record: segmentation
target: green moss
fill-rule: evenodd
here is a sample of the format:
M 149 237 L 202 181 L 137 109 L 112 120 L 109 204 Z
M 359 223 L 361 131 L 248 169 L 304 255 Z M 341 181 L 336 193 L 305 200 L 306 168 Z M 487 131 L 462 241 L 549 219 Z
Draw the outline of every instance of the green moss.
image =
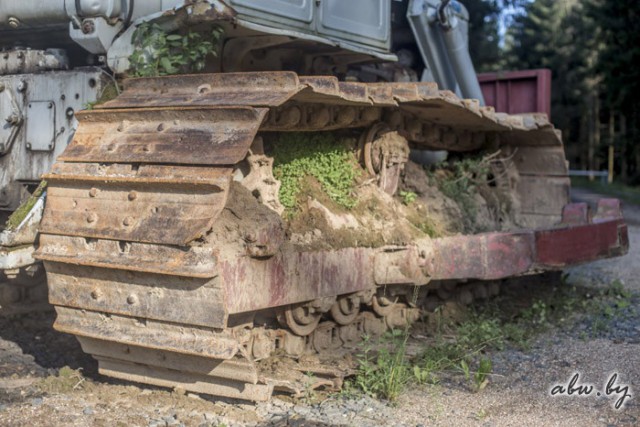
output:
M 46 188 L 47 184 L 46 181 L 42 181 L 38 187 L 28 199 L 18 207 L 8 219 L 5 228 L 8 230 L 15 230 L 22 222 L 26 217 L 33 207 Z
M 359 167 L 348 139 L 336 139 L 332 133 L 325 132 L 321 133 L 283 133 L 274 143 L 274 176 L 281 181 L 279 196 L 281 203 L 288 209 L 296 207 L 304 176 L 312 176 L 319 182 L 323 190 L 332 201 L 345 208 L 350 209 L 356 205 L 356 200 L 353 194 L 355 181 L 359 173 Z

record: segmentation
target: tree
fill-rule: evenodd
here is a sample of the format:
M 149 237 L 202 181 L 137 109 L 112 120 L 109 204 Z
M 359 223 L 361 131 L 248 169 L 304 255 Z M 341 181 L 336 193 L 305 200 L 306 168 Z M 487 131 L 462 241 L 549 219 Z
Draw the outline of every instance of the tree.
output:
M 602 82 L 602 97 L 607 107 L 609 143 L 615 145 L 619 161 L 619 171 L 623 179 L 627 179 L 636 184 L 640 184 L 640 148 L 637 143 L 640 136 L 640 109 L 637 104 L 640 97 L 640 70 L 638 66 L 640 60 L 640 3 L 634 0 L 590 0 L 585 8 L 585 12 L 596 23 L 597 28 L 594 33 L 599 46 L 594 72 L 598 74 Z
M 499 46 L 498 21 L 500 10 L 495 1 L 477 0 L 467 0 L 463 2 L 469 13 L 469 50 L 471 54 L 473 62 L 477 72 L 494 71 L 499 69 L 501 54 Z

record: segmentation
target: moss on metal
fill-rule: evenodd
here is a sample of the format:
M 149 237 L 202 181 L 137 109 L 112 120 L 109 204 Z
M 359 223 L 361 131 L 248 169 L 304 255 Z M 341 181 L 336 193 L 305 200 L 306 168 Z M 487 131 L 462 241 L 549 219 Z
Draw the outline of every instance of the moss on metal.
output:
M 47 182 L 43 180 L 37 188 L 28 199 L 19 206 L 8 219 L 6 224 L 5 229 L 10 230 L 15 230 L 22 222 L 27 216 L 34 206 L 39 198 L 45 190 L 47 185 Z

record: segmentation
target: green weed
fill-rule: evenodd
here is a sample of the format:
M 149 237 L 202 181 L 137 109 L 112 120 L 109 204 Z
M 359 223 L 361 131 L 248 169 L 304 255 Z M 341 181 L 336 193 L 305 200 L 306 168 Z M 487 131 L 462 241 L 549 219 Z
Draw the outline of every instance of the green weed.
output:
M 173 33 L 168 33 L 157 24 L 145 22 L 139 25 L 133 35 L 134 50 L 129 59 L 132 76 L 140 77 L 148 77 L 197 72 L 203 70 L 208 56 L 217 56 L 217 48 L 222 37 L 223 31 L 220 27 L 214 27 L 205 39 L 199 32 L 189 31 L 183 34 Z
M 415 192 L 409 191 L 400 191 L 399 194 L 402 199 L 403 204 L 408 205 L 412 204 L 417 199 L 417 195 Z
M 377 398 L 382 398 L 392 401 L 396 399 L 404 389 L 412 376 L 412 369 L 406 359 L 406 347 L 409 334 L 407 330 L 395 330 L 384 335 L 376 346 L 382 348 L 374 353 L 372 343 L 365 339 L 364 353 L 358 358 L 359 366 L 354 381 L 354 385 L 365 394 Z
M 280 201 L 286 208 L 292 208 L 296 206 L 302 179 L 306 176 L 312 176 L 320 183 L 324 192 L 336 203 L 348 209 L 353 208 L 356 202 L 353 192 L 356 179 L 358 175 L 357 161 L 353 152 L 345 141 L 336 139 L 332 133 L 285 133 L 280 135 L 275 143 L 274 156 L 274 176 L 282 182 L 279 195 Z
M 460 207 L 463 213 L 467 223 L 465 225 L 467 229 L 472 229 L 475 224 L 475 219 L 477 212 L 477 208 L 475 198 L 477 191 L 477 186 L 486 183 L 489 172 L 489 162 L 483 158 L 467 158 L 451 162 L 444 173 L 433 173 L 429 176 L 435 180 L 440 190 L 443 194 L 457 203 Z

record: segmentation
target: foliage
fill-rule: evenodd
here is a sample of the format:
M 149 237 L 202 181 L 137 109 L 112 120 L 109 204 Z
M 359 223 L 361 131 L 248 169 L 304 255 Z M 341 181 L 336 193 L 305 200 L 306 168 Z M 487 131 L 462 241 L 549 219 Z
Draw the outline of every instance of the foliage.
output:
M 615 173 L 625 182 L 640 184 L 640 147 L 635 143 L 640 137 L 640 108 L 637 102 L 640 91 L 640 68 L 635 65 L 640 62 L 640 31 L 634 31 L 640 16 L 640 2 L 629 0 L 569 0 L 561 2 L 554 0 L 534 0 L 524 5 L 524 13 L 516 17 L 507 34 L 506 67 L 513 69 L 549 68 L 553 71 L 552 94 L 552 120 L 562 131 L 574 168 L 591 169 L 603 169 L 607 167 L 608 146 L 613 145 L 616 154 Z
M 405 357 L 408 337 L 408 331 L 394 330 L 384 336 L 378 344 L 383 348 L 374 353 L 372 343 L 366 338 L 363 354 L 358 358 L 358 367 L 354 381 L 354 385 L 364 393 L 375 398 L 384 398 L 392 401 L 397 399 L 411 378 L 412 371 Z
M 205 68 L 207 55 L 217 56 L 217 48 L 223 33 L 221 28 L 215 26 L 205 38 L 200 32 L 188 31 L 182 34 L 176 33 L 168 33 L 157 24 L 146 22 L 139 25 L 133 35 L 134 52 L 128 57 L 133 75 L 139 77 L 148 77 L 189 73 L 201 71 Z
M 353 194 L 355 180 L 358 175 L 357 161 L 353 152 L 345 140 L 336 140 L 333 134 L 328 132 L 321 133 L 282 133 L 274 145 L 274 176 L 281 181 L 279 196 L 281 203 L 287 208 L 295 208 L 302 179 L 306 176 L 312 176 L 319 182 L 329 198 L 338 204 L 348 209 L 355 206 L 356 200 Z
M 402 199 L 403 204 L 408 205 L 412 204 L 417 198 L 417 194 L 415 192 L 411 191 L 400 191 L 399 194 Z
M 472 230 L 475 223 L 475 218 L 477 211 L 475 197 L 477 186 L 486 183 L 489 175 L 489 163 L 486 158 L 468 157 L 461 159 L 451 161 L 444 173 L 430 175 L 435 179 L 440 190 L 444 195 L 453 200 L 459 205 L 463 212 L 467 230 Z

